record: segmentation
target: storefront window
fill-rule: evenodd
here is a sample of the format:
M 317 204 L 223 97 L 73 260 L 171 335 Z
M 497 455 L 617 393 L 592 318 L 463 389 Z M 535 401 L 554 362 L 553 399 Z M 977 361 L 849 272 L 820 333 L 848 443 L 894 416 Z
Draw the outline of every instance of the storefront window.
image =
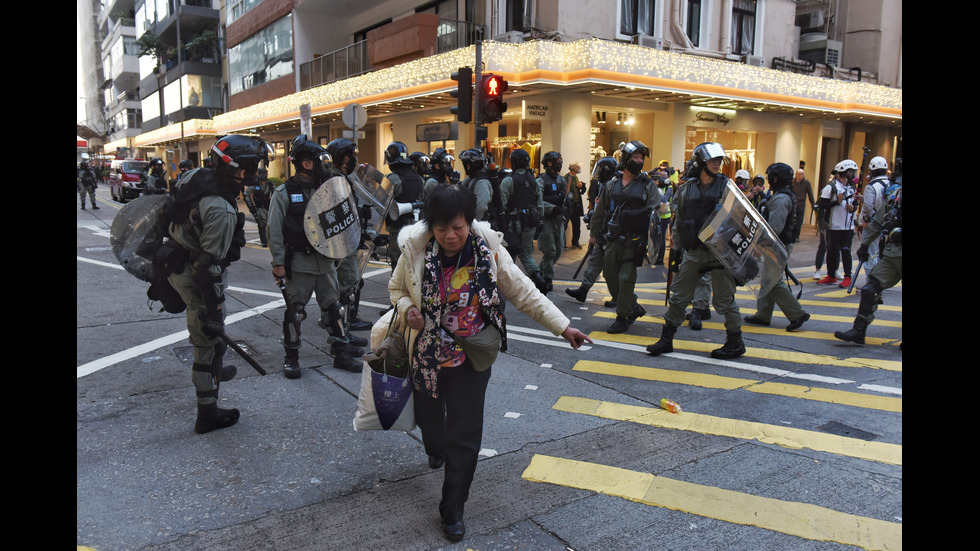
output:
M 741 131 L 708 129 L 692 127 L 687 127 L 684 159 L 690 159 L 695 147 L 701 143 L 710 142 L 718 143 L 723 147 L 728 158 L 728 162 L 723 163 L 721 172 L 731 178 L 739 169 L 744 169 L 753 175 L 761 174 L 765 167 L 756 166 L 756 151 L 758 140 L 757 133 L 753 131 Z

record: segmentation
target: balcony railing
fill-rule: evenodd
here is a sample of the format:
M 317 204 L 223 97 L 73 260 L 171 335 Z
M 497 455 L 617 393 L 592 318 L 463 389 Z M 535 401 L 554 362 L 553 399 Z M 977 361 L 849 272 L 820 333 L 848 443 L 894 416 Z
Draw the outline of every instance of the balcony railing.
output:
M 304 90 L 367 73 L 374 69 L 368 57 L 367 39 L 323 55 L 300 65 L 300 89 Z M 442 53 L 471 45 L 483 37 L 484 25 L 452 20 L 440 20 L 437 32 L 437 53 Z

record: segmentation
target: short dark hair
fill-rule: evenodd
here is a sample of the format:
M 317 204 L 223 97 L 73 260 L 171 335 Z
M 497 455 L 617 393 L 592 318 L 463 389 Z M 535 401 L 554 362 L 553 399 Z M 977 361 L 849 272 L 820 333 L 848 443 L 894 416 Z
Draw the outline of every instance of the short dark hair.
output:
M 424 201 L 424 221 L 428 230 L 432 230 L 434 225 L 447 224 L 461 214 L 471 225 L 476 215 L 476 197 L 474 192 L 466 187 L 456 184 L 452 185 L 437 185 L 427 196 Z

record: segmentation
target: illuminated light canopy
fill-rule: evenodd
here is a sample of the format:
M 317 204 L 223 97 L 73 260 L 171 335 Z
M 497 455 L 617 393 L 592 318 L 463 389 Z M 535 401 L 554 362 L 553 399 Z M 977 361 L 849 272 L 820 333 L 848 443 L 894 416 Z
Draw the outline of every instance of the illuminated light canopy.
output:
M 499 74 L 513 86 L 537 84 L 564 86 L 579 84 L 600 84 L 691 95 L 691 99 L 716 98 L 818 112 L 900 120 L 902 116 L 902 90 L 864 82 L 843 81 L 788 72 L 597 39 L 588 39 L 569 43 L 534 41 L 516 44 L 491 41 L 483 42 L 482 53 L 487 71 Z M 475 45 L 393 66 L 215 116 L 213 131 L 218 134 L 231 133 L 282 123 L 298 123 L 301 104 L 310 104 L 313 116 L 338 113 L 352 101 L 368 106 L 447 93 L 458 84 L 448 77 L 460 67 L 471 65 L 475 56 Z M 139 143 L 152 143 L 141 136 Z

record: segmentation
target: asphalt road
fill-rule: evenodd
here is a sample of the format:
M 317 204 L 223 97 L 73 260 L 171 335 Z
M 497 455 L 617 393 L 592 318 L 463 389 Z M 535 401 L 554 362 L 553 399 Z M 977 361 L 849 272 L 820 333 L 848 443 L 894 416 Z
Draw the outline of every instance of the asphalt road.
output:
M 552 300 L 597 343 L 578 352 L 508 307 L 509 350 L 498 357 L 488 389 L 483 449 L 465 514 L 466 539 L 451 545 L 441 532 L 437 510 L 443 471 L 429 469 L 418 432 L 355 432 L 352 425 L 361 375 L 332 368 L 324 331 L 311 321 L 303 324 L 302 379 L 288 380 L 281 373 L 282 298 L 272 279 L 268 250 L 259 246 L 254 223 L 245 227 L 252 241 L 230 270 L 227 333 L 269 372 L 263 377 L 229 351 L 226 362 L 238 365 L 238 377 L 221 385 L 221 405 L 242 410 L 236 426 L 199 436 L 192 431 L 196 412 L 184 318 L 148 308 L 145 284 L 120 268 L 109 246 L 108 230 L 119 207 L 102 186 L 100 210 L 77 210 L 77 546 L 100 550 L 294 549 L 507 550 L 901 549 L 902 541 L 901 285 L 888 291 L 865 346 L 837 342 L 832 331 L 850 326 L 859 297 L 837 288 L 816 286 L 813 279 L 814 228 L 806 228 L 789 265 L 803 282 L 802 302 L 813 317 L 799 332 L 787 333 L 778 311 L 771 328 L 743 326 L 747 355 L 725 363 L 710 359 L 709 352 L 725 341 L 717 313 L 700 330 L 678 329 L 674 353 L 653 359 L 642 350 L 659 337 L 664 307 L 664 269 L 641 267 L 637 293 L 647 312 L 625 335 L 605 333 L 615 314 L 601 305 L 607 296 L 601 281 L 582 305 L 563 294 L 585 249 L 567 249 L 560 262 Z M 374 322 L 387 301 L 388 268 L 373 262 L 366 273 L 361 316 Z M 755 296 L 744 287 L 737 296 L 743 315 L 754 312 Z M 661 397 L 679 402 L 684 412 L 675 415 L 659 408 Z

